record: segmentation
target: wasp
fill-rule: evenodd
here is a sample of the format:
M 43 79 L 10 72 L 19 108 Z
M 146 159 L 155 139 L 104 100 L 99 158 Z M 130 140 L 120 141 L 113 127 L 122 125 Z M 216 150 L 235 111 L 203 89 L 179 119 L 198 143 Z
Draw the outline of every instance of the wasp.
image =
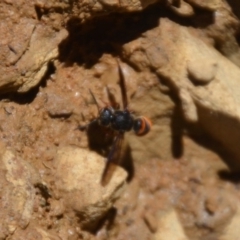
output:
M 123 72 L 119 62 L 117 61 L 118 70 L 119 76 L 120 81 L 119 81 L 121 92 L 123 109 L 121 110 L 119 104 L 115 100 L 114 96 L 109 92 L 108 87 L 107 89 L 110 102 L 110 105 L 103 108 L 100 108 L 98 103 L 94 95 L 90 89 L 89 91 L 98 109 L 98 116 L 94 119 L 88 124 L 83 126 L 79 126 L 78 129 L 82 131 L 87 129 L 91 124 L 96 123 L 101 126 L 112 131 L 115 137 L 114 138 L 113 143 L 107 158 L 107 162 L 104 170 L 102 176 L 102 184 L 107 183 L 112 175 L 110 170 L 113 169 L 115 164 L 119 164 L 119 159 L 118 159 L 124 137 L 125 132 L 134 131 L 137 136 L 142 136 L 146 134 L 150 131 L 152 125 L 151 120 L 144 116 L 135 117 L 132 111 L 128 110 L 128 102 L 125 79 Z

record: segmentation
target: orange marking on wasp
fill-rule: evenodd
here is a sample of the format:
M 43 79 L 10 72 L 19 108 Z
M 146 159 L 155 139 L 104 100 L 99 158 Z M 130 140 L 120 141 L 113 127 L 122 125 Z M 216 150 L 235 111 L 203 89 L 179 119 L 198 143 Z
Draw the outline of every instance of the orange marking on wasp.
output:
M 140 128 L 137 132 L 136 130 L 136 135 L 141 136 L 145 135 L 146 134 L 150 131 L 152 124 L 151 120 L 144 116 L 140 117 L 141 122 L 140 127 Z

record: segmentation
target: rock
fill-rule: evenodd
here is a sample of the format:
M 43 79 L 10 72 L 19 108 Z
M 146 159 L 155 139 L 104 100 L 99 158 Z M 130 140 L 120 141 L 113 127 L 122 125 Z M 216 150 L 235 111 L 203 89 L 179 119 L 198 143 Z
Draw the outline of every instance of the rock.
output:
M 240 231 L 239 226 L 240 216 L 240 212 L 239 205 L 235 215 L 231 220 L 227 227 L 225 228 L 223 233 L 221 237 L 219 237 L 219 240 L 229 240 L 229 239 L 233 240 L 237 240 L 239 239 Z
M 112 177 L 106 186 L 102 186 L 101 181 L 103 171 L 105 166 L 105 162 L 104 158 L 94 152 L 91 152 L 84 149 L 70 147 L 59 149 L 55 161 L 56 167 L 55 184 L 58 191 L 56 194 L 58 198 L 63 198 L 63 203 L 67 209 L 66 211 L 72 212 L 80 218 L 81 225 L 85 228 L 93 229 L 101 218 L 102 218 L 113 205 L 113 204 L 120 196 L 122 191 L 123 191 L 127 174 L 122 168 L 116 167 Z
M 222 1 L 220 0 L 203 1 L 201 0 L 188 0 L 188 3 L 192 4 L 194 6 L 212 11 L 216 10 L 218 8 L 222 5 Z
M 155 215 L 148 212 L 146 212 L 144 216 L 144 220 L 149 229 L 152 233 L 155 233 L 157 230 L 158 226 L 156 217 L 154 216 Z
M 21 74 L 17 80 L 22 83 L 21 84 L 18 89 L 18 92 L 26 92 L 28 91 L 39 83 L 48 69 L 48 64 L 52 61 L 57 58 L 58 54 L 58 45 L 67 35 L 67 31 L 64 29 L 58 32 L 54 32 L 42 25 L 37 25 L 35 28 L 30 40 L 28 48 L 22 57 L 20 61 L 18 61 L 17 66 L 18 72 Z
M 12 237 L 11 240 L 30 240 L 34 239 L 45 240 L 59 240 L 63 239 L 61 238 L 55 234 L 49 231 L 47 231 L 41 228 L 37 227 L 31 227 L 31 226 L 24 230 L 24 231 L 20 229 L 16 230 L 16 231 Z
M 51 28 L 45 25 L 37 24 L 36 20 L 25 18 L 21 18 L 14 21 L 19 21 L 19 24 L 13 24 L 14 20 L 7 18 L 1 20 L 1 29 L 0 27 L 1 43 L 0 48 L 1 54 L 0 58 L 1 62 L 0 67 L 0 92 L 12 92 L 10 91 L 27 92 L 32 88 L 39 84 L 48 69 L 48 64 L 58 57 L 58 45 L 67 35 L 67 31 L 64 29 L 58 32 L 53 31 Z
M 142 68 L 142 63 L 145 62 L 145 66 L 148 65 L 149 69 L 155 69 L 160 78 L 164 78 L 173 91 L 177 93 L 182 105 L 182 111 L 187 121 L 199 123 L 207 133 L 217 140 L 234 156 L 228 159 L 228 165 L 235 170 L 240 170 L 240 149 L 238 145 L 240 138 L 240 132 L 236 130 L 240 128 L 240 96 L 238 90 L 240 86 L 239 80 L 240 72 L 239 68 L 202 40 L 196 37 L 190 32 L 188 28 L 181 27 L 166 19 L 162 19 L 160 25 L 156 28 L 145 33 L 141 38 L 124 45 L 124 53 L 127 58 L 140 69 L 147 70 Z
M 206 84 L 214 79 L 217 72 L 217 64 L 216 62 L 212 62 L 207 59 L 206 60 L 204 55 L 201 55 L 202 59 L 190 59 L 187 65 L 187 68 L 189 76 L 193 82 L 195 82 L 198 84 Z M 197 62 L 195 61 L 198 60 Z
M 72 113 L 73 109 L 66 98 L 56 94 L 52 93 L 48 93 L 47 96 L 47 101 L 46 106 L 49 116 L 54 117 L 69 117 Z
M 198 121 L 198 117 L 197 108 L 195 105 L 190 93 L 189 92 L 189 91 L 183 88 L 184 89 L 180 89 L 179 94 L 181 101 L 181 106 L 183 111 L 185 115 L 185 119 L 190 122 L 196 123 Z
M 194 10 L 192 6 L 186 2 L 182 0 L 181 0 L 179 4 L 179 6 L 174 6 L 174 4 L 172 4 L 169 6 L 172 11 L 178 15 L 184 17 L 190 17 L 194 15 Z
M 4 238 L 10 234 L 14 233 L 16 229 L 20 227 L 22 229 L 26 228 L 29 223 L 32 216 L 34 201 L 35 194 L 35 190 L 34 186 L 39 180 L 39 176 L 36 172 L 27 162 L 16 155 L 10 150 L 2 148 L 1 151 L 0 177 L 1 189 L 1 195 L 0 204 L 1 208 L 0 217 L 0 239 Z
M 183 227 L 182 227 L 177 215 L 177 214 L 174 209 L 170 209 L 170 210 L 163 213 L 159 213 L 158 220 L 158 230 L 154 235 L 153 239 L 156 240 L 164 240 L 168 239 L 181 240 L 188 240 L 189 238 L 185 235 Z

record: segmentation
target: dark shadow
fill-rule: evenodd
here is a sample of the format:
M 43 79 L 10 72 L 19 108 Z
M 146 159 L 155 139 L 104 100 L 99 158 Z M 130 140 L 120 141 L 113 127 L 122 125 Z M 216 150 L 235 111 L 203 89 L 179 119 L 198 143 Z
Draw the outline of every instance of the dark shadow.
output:
M 124 13 L 114 13 L 104 16 L 99 16 L 88 20 L 82 24 L 79 18 L 71 18 L 67 24 L 67 29 L 70 35 L 59 46 L 59 59 L 67 65 L 71 65 L 76 62 L 80 65 L 84 64 L 87 68 L 91 68 L 105 52 L 116 56 L 119 48 L 124 44 L 138 38 L 142 33 L 157 26 L 161 12 L 161 8 L 158 6 L 154 8 L 149 8 L 143 12 L 123 14 Z
M 171 120 L 171 129 L 172 137 L 171 148 L 173 157 L 177 159 L 181 158 L 183 154 L 184 149 L 183 146 L 183 142 L 182 142 L 184 126 L 183 125 L 183 118 L 181 112 L 181 111 L 179 108 L 179 106 L 175 106 Z
M 38 20 L 41 20 L 42 17 L 44 13 L 45 12 L 41 9 L 43 8 L 38 7 L 40 6 L 35 5 L 35 10 Z
M 195 14 L 194 13 L 194 17 L 191 18 L 191 26 L 195 28 L 205 28 L 209 26 L 210 25 L 214 24 L 214 11 L 211 11 L 206 9 L 196 8 L 195 6 L 194 10 Z
M 233 171 L 236 166 L 235 161 L 236 163 L 236 157 L 233 157 L 231 153 L 218 141 L 209 135 L 208 131 L 203 128 L 205 127 L 197 123 L 190 123 L 185 120 L 183 115 L 181 103 L 177 96 L 177 92 L 174 92 L 174 87 L 171 82 L 161 76 L 160 83 L 166 86 L 170 89 L 167 94 L 175 104 L 175 108 L 174 108 L 171 120 L 171 124 L 172 144 L 171 148 L 173 157 L 177 159 L 182 157 L 184 153 L 183 134 L 187 135 L 199 145 L 216 153 L 217 153 L 230 168 Z M 211 113 L 203 112 L 203 108 L 198 107 L 198 115 L 200 119 L 199 121 L 200 123 L 204 120 L 201 120 L 202 116 L 207 114 L 211 116 Z M 229 124 L 227 120 L 224 120 L 220 117 L 217 122 L 226 121 L 226 124 Z M 232 125 L 233 129 L 236 123 L 233 119 Z M 238 136 L 238 132 L 236 128 L 236 140 Z M 221 129 L 221 126 L 217 126 L 217 128 Z
M 49 190 L 46 185 L 45 185 L 41 183 L 38 183 L 34 186 L 39 189 L 40 194 L 46 199 L 46 202 L 48 202 L 47 200 L 52 197 L 49 191 Z
M 239 156 L 239 148 L 238 144 L 240 140 L 239 122 L 238 118 L 220 112 L 214 111 L 209 111 L 209 109 L 203 105 L 198 105 L 197 108 L 199 120 L 201 124 L 201 128 L 205 130 L 209 134 L 215 135 L 219 140 L 219 141 L 214 140 L 208 137 L 211 141 L 207 142 L 210 147 L 211 145 L 215 152 L 216 152 L 221 156 L 223 160 L 229 167 L 233 172 L 240 171 L 240 163 L 238 158 Z M 222 143 L 224 140 L 224 144 Z
M 209 11 L 197 10 L 199 16 L 192 18 L 184 18 L 175 14 L 167 8 L 165 0 L 164 2 L 152 4 L 144 10 L 140 12 L 136 12 L 126 13 L 116 12 L 106 15 L 100 15 L 90 19 L 83 23 L 82 23 L 80 19 L 76 17 L 72 17 L 67 23 L 66 27 L 69 34 L 67 38 L 60 43 L 59 48 L 59 60 L 65 63 L 66 66 L 70 66 L 74 63 L 78 63 L 79 65 L 83 65 L 87 68 L 91 68 L 105 52 L 119 57 L 122 45 L 139 38 L 143 33 L 158 26 L 161 18 L 165 17 L 169 18 L 173 21 L 184 26 L 189 26 L 204 27 L 207 25 L 212 24 L 213 20 L 213 13 Z
M 54 5 L 42 4 L 35 4 L 34 6 L 37 17 L 39 21 L 42 19 L 42 16 L 47 15 L 54 12 L 56 13 L 63 14 L 65 12 L 69 12 L 69 14 L 72 10 L 74 2 L 73 4 L 73 1 L 75 0 L 69 0 L 68 2 L 68 6 L 70 7 L 62 7 L 57 5 L 59 4 Z
M 240 20 L 240 1 L 236 0 L 238 1 L 234 0 L 227 0 L 228 4 L 230 5 L 233 12 Z
M 238 45 L 240 45 L 240 29 L 237 33 L 236 38 Z
M 105 217 L 101 220 L 97 229 L 101 229 L 105 226 L 107 230 L 111 230 L 111 229 L 113 226 L 115 219 L 117 215 L 117 209 L 115 207 L 111 207 L 113 208 L 110 208 Z M 96 230 L 95 233 L 97 232 Z
M 110 231 L 113 226 L 114 222 L 117 215 L 117 209 L 114 207 L 113 207 L 108 210 L 108 211 L 105 215 L 105 216 L 98 220 L 94 223 L 83 225 L 82 225 L 82 229 L 90 232 L 94 235 L 98 233 L 97 232 L 105 226 L 106 229 Z M 82 221 L 80 219 L 80 223 L 82 224 Z
M 101 126 L 96 122 L 92 123 L 94 124 L 89 125 L 88 130 L 87 128 L 88 144 L 90 149 L 97 152 L 99 154 L 106 158 L 106 160 L 113 144 L 114 138 L 116 135 L 112 130 Z M 131 181 L 132 178 L 134 174 L 134 169 L 133 160 L 130 147 L 127 143 L 123 142 L 122 145 L 118 146 L 122 149 L 115 149 L 115 151 L 119 151 L 118 159 L 114 159 L 113 163 L 114 163 L 121 166 L 128 172 L 128 176 L 127 181 Z M 124 138 L 123 141 L 125 141 Z
M 233 172 L 225 170 L 222 170 L 218 172 L 219 177 L 223 180 L 231 182 L 235 184 L 239 184 L 240 182 L 240 174 L 239 170 L 238 172 Z
M 204 131 L 204 130 L 199 129 L 199 133 L 197 134 L 190 130 L 189 135 L 189 137 L 193 140 L 199 145 L 204 147 L 204 148 L 212 151 L 213 152 L 217 153 L 220 157 L 222 159 L 225 161 L 230 157 L 230 155 L 228 151 L 223 147 L 221 143 L 214 139 L 205 132 Z M 191 127 L 188 128 L 191 129 Z
M 105 220 L 107 222 L 105 222 L 107 230 L 110 230 L 112 227 L 115 219 L 117 215 L 117 209 L 114 207 L 112 207 L 108 212 L 108 213 Z
M 127 145 L 126 147 L 125 145 L 124 152 L 124 156 L 122 160 L 121 165 L 128 173 L 127 181 L 129 182 L 133 179 L 134 175 L 134 164 L 131 152 L 131 149 L 129 145 Z
M 109 152 L 111 147 L 113 143 L 114 136 L 112 131 L 109 129 L 105 128 L 101 126 L 96 122 L 92 123 L 94 124 L 89 125 L 88 130 L 87 128 L 88 144 L 90 149 L 105 157 L 107 157 L 108 152 Z
M 171 149 L 173 158 L 178 159 L 182 157 L 184 152 L 183 137 L 183 132 L 185 129 L 185 122 L 183 116 L 180 100 L 179 99 L 176 92 L 174 92 L 175 86 L 171 85 L 171 81 L 163 77 L 162 76 L 159 80 L 161 85 L 165 86 L 169 89 L 166 93 L 175 104 L 175 106 L 173 110 L 173 113 L 171 117 L 171 121 L 170 125 L 171 129 Z
M 37 94 L 38 94 L 40 86 L 41 87 L 46 87 L 47 79 L 48 81 L 50 77 L 55 71 L 55 67 L 51 61 L 50 63 L 49 61 L 47 70 L 46 72 L 42 78 L 39 84 L 27 92 L 25 93 L 19 93 L 15 92 L 2 94 L 0 96 L 0 101 L 4 99 L 7 99 L 16 103 L 21 104 L 27 104 L 31 103 L 35 99 Z

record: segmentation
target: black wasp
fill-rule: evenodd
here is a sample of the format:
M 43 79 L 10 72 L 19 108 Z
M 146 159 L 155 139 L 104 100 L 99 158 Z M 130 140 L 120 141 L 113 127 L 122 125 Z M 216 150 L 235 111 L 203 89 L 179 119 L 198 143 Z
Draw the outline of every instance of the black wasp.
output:
M 149 119 L 143 116 L 139 117 L 135 117 L 132 112 L 128 108 L 128 102 L 124 75 L 121 68 L 118 62 L 118 69 L 120 81 L 121 94 L 122 96 L 123 110 L 120 110 L 120 107 L 118 103 L 117 104 L 113 95 L 109 94 L 110 102 L 111 106 L 107 106 L 101 109 L 94 95 L 90 89 L 90 94 L 91 94 L 98 109 L 98 117 L 93 120 L 88 124 L 84 126 L 79 126 L 79 130 L 84 130 L 88 128 L 91 124 L 96 123 L 104 127 L 113 131 L 115 137 L 114 138 L 113 144 L 107 158 L 106 166 L 102 176 L 102 183 L 107 183 L 111 177 L 112 174 L 110 170 L 114 168 L 112 163 L 118 164 L 119 160 L 119 155 L 121 148 L 122 142 L 124 137 L 124 133 L 133 130 L 137 136 L 142 136 L 146 134 L 150 131 L 152 123 Z M 109 93 L 108 87 L 107 89 Z

